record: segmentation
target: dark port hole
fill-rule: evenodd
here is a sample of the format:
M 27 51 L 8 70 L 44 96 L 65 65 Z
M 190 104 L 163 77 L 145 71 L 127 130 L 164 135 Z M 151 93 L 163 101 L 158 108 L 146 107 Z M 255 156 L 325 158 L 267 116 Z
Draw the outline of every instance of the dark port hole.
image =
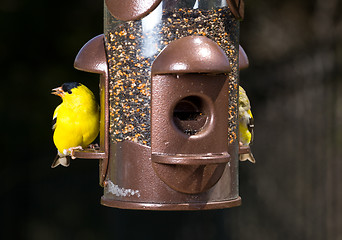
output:
M 201 131 L 206 122 L 207 117 L 204 111 L 204 104 L 202 99 L 196 96 L 191 96 L 183 99 L 178 102 L 175 107 L 173 113 L 173 117 L 175 125 L 183 132 L 188 135 L 194 135 Z

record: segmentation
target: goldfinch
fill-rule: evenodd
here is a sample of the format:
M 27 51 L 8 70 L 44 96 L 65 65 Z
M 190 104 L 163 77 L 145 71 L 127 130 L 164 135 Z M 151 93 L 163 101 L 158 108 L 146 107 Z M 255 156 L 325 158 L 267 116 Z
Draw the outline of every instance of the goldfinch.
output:
M 67 167 L 70 163 L 70 158 L 74 158 L 73 154 L 76 149 L 80 149 L 81 150 L 85 148 L 95 140 L 99 132 L 99 107 L 92 92 L 84 85 L 76 82 L 72 82 L 68 83 L 65 83 L 60 87 L 52 89 L 52 94 L 56 95 L 62 98 L 62 102 L 55 110 L 53 116 L 53 127 L 54 132 L 53 136 L 53 140 L 58 152 L 56 157 L 51 166 L 53 168 L 54 168 L 61 164 L 63 166 Z
M 244 89 L 240 86 L 239 87 L 239 108 L 238 112 L 239 126 L 239 141 L 241 146 L 248 146 L 252 143 L 254 135 L 253 128 L 254 130 L 254 121 L 253 116 L 251 112 L 251 109 L 250 102 Z M 239 157 L 240 161 L 244 161 L 248 160 L 253 163 L 255 163 L 255 159 L 250 150 L 249 153 L 243 153 L 239 155 Z

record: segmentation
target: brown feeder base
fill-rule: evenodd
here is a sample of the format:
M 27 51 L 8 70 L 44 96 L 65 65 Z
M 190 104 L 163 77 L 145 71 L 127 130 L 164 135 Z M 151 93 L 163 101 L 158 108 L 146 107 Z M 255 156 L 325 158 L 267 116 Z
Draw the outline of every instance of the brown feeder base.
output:
M 172 211 L 184 211 L 205 210 L 209 210 L 236 207 L 241 205 L 241 196 L 236 199 L 225 201 L 216 202 L 202 203 L 181 203 L 177 204 L 177 203 L 172 204 L 168 203 L 148 203 L 130 202 L 113 200 L 109 200 L 102 198 L 101 200 L 101 204 L 108 207 L 113 207 L 123 209 L 146 210 Z

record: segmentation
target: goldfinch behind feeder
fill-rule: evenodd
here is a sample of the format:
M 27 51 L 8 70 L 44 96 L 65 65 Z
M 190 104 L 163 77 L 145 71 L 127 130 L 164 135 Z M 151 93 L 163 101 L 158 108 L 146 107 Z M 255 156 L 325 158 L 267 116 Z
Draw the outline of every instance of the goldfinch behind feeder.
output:
M 254 121 L 253 116 L 251 110 L 250 102 L 244 89 L 240 86 L 239 87 L 239 112 L 238 116 L 239 120 L 239 137 L 240 145 L 243 146 L 248 146 L 252 143 L 254 135 Z M 244 161 L 248 160 L 253 163 L 255 163 L 255 159 L 250 150 L 249 153 L 243 153 L 239 155 L 239 159 L 240 161 Z
M 74 158 L 73 154 L 76 149 L 84 149 L 95 140 L 99 132 L 99 107 L 92 92 L 88 88 L 82 84 L 74 82 L 69 83 L 65 83 L 61 86 L 52 90 L 52 94 L 62 97 L 62 103 L 55 109 L 53 117 L 54 124 L 53 127 L 54 132 L 53 139 L 55 145 L 58 151 L 57 155 L 51 166 L 53 168 L 59 165 L 68 167 L 70 163 L 70 158 Z

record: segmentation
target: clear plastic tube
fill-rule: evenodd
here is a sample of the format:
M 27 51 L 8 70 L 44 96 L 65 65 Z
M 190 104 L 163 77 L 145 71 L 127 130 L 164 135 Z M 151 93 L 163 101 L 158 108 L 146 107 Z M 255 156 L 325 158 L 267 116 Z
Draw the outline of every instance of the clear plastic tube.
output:
M 237 96 L 239 41 L 239 21 L 234 18 L 225 0 L 163 0 L 155 9 L 139 20 L 129 21 L 121 21 L 112 16 L 105 6 L 104 26 L 106 50 L 109 69 L 110 109 L 110 135 L 112 143 L 127 140 L 150 146 L 151 67 L 155 58 L 170 42 L 186 36 L 197 35 L 205 36 L 216 42 L 226 53 L 233 71 L 229 75 L 230 94 L 229 117 L 229 142 L 232 144 L 237 142 Z

